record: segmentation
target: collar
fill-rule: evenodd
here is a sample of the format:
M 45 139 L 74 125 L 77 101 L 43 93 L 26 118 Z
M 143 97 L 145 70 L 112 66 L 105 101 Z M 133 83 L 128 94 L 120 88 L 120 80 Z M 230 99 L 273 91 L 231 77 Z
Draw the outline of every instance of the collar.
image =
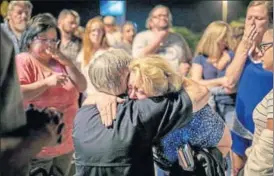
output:
M 248 56 L 251 61 L 255 64 L 259 64 L 263 62 L 260 60 L 255 60 L 252 55 L 253 54 L 249 53 Z

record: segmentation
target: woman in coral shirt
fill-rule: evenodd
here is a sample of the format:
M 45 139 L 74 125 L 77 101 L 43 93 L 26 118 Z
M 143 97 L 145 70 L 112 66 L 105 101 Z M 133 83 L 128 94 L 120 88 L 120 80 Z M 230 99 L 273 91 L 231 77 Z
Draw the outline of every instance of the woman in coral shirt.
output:
M 53 175 L 65 175 L 69 170 L 70 163 L 72 156 L 73 149 L 72 136 L 72 128 L 74 117 L 78 108 L 77 102 L 79 91 L 82 91 L 86 89 L 86 81 L 84 77 L 73 64 L 71 61 L 64 57 L 62 53 L 58 50 L 57 45 L 58 31 L 55 19 L 49 14 L 40 14 L 32 18 L 29 28 L 23 36 L 22 50 L 27 52 L 20 53 L 16 57 L 16 63 L 25 106 L 31 103 L 38 107 L 38 108 L 51 107 L 56 109 L 64 114 L 63 119 L 65 126 L 62 139 L 58 145 L 54 146 L 45 146 L 32 162 L 32 168 L 39 167 L 43 168 Z

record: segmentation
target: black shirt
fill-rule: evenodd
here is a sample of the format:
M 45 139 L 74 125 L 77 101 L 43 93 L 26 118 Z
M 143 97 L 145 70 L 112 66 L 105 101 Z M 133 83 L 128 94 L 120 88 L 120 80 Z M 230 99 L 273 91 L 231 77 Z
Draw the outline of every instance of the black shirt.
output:
M 101 122 L 100 116 L 96 106 L 83 106 L 78 112 L 75 119 L 74 124 L 73 136 L 75 149 L 75 153 L 76 175 L 95 176 L 107 175 L 114 176 L 149 176 L 154 174 L 152 151 L 152 145 L 165 135 L 170 131 L 176 128 L 181 128 L 187 124 L 192 118 L 192 106 L 191 101 L 184 90 L 179 93 L 170 94 L 164 97 L 156 97 L 148 99 L 135 101 L 131 100 L 127 100 L 124 104 L 119 104 L 117 116 L 112 128 L 106 128 Z

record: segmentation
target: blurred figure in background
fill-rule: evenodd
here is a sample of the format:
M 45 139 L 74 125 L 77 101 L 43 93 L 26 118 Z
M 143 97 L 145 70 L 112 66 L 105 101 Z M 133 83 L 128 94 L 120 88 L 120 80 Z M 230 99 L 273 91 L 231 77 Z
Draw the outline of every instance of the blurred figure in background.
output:
M 215 21 L 209 24 L 204 33 L 197 46 L 196 52 L 196 56 L 193 60 L 192 68 L 191 73 L 192 79 L 207 87 L 212 90 L 213 96 L 213 100 L 212 105 L 223 118 L 227 123 L 231 121 L 231 115 L 229 113 L 234 111 L 235 101 L 235 95 L 226 95 L 225 90 L 221 87 L 226 81 L 225 76 L 224 78 L 226 69 L 232 60 L 234 56 L 235 42 L 232 36 L 232 31 L 230 26 L 226 23 L 222 21 Z M 220 87 L 218 88 L 216 91 L 216 87 Z M 218 89 L 221 89 L 220 92 Z
M 95 91 L 95 89 L 92 85 L 88 78 L 88 69 L 94 57 L 101 54 L 103 52 L 108 49 L 108 45 L 106 37 L 105 29 L 104 28 L 104 24 L 101 18 L 102 17 L 96 17 L 89 20 L 86 25 L 83 41 L 83 45 L 82 49 L 78 55 L 77 57 L 77 61 L 81 66 L 81 71 L 84 75 L 87 81 L 87 93 Z
M 46 13 L 44 14 L 39 14 L 32 19 L 27 31 L 22 37 L 22 51 L 25 51 L 16 56 L 16 63 L 21 90 L 23 95 L 24 105 L 33 104 L 38 108 L 51 107 L 64 114 L 63 120 L 65 125 L 62 141 L 57 145 L 43 147 L 39 154 L 32 161 L 31 165 L 32 169 L 39 167 L 44 168 L 47 172 L 57 176 L 65 176 L 69 169 L 73 150 L 72 137 L 72 131 L 73 121 L 78 108 L 77 100 L 79 96 L 79 92 L 86 90 L 86 81 L 84 77 L 74 65 L 72 61 L 64 56 L 59 50 L 57 43 L 58 43 L 58 30 L 55 18 L 50 14 Z
M 81 26 L 78 26 L 74 32 L 73 35 L 78 38 L 82 41 L 84 36 L 85 28 Z
M 18 54 L 20 51 L 20 47 L 21 37 L 23 33 L 26 29 L 27 28 L 27 24 L 31 16 L 33 6 L 30 1 L 11 1 L 9 4 L 6 18 L 2 24 L 1 23 L 2 28 L 1 29 L 5 30 L 5 31 L 13 42 L 15 54 Z
M 105 16 L 103 20 L 105 31 L 106 31 L 106 35 L 109 46 L 114 47 L 115 47 L 120 44 L 121 40 L 122 40 L 122 36 L 119 28 L 116 24 L 116 21 L 114 17 L 112 16 L 106 16 L 106 18 Z
M 150 12 L 146 22 L 146 27 L 148 30 L 138 33 L 135 38 L 133 43 L 133 47 L 132 51 L 133 57 L 137 57 L 144 56 L 152 54 L 157 54 L 161 56 L 167 60 L 171 64 L 174 69 L 182 75 L 186 75 L 188 71 L 189 67 L 185 67 L 181 65 L 188 64 L 189 66 L 189 61 L 193 58 L 189 47 L 187 43 L 183 37 L 176 33 L 170 32 L 172 25 L 172 15 L 168 7 L 161 5 L 156 5 Z
M 238 45 L 242 39 L 242 38 L 244 34 L 244 25 L 236 27 L 233 28 L 233 36 L 236 41 L 236 46 L 238 46 Z
M 58 28 L 60 29 L 61 35 L 60 51 L 69 59 L 71 60 L 78 69 L 80 69 L 80 65 L 76 62 L 76 58 L 79 53 L 81 49 L 81 45 L 82 41 L 78 38 L 74 36 L 74 32 L 76 31 L 78 27 L 80 22 L 80 18 L 79 14 L 75 11 L 73 10 L 65 9 L 60 12 L 60 13 L 58 17 Z
M 117 48 L 124 49 L 127 53 L 131 55 L 132 53 L 132 46 L 133 40 L 136 34 L 136 29 L 134 24 L 130 21 L 127 21 L 123 24 L 122 29 L 122 39 L 121 43 L 116 46 L 115 48 Z

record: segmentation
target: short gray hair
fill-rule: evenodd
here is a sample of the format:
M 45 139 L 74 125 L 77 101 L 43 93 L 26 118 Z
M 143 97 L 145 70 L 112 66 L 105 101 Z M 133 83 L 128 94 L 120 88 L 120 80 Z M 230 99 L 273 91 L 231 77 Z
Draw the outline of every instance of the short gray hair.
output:
M 12 13 L 14 6 L 19 6 L 17 5 L 21 6 L 19 5 L 23 6 L 22 5 L 27 7 L 28 8 L 30 13 L 29 14 L 29 19 L 30 17 L 32 12 L 33 6 L 31 2 L 27 0 L 23 1 L 20 1 L 14 0 L 10 2 L 9 2 L 7 14 L 6 18 L 8 18 L 8 17 L 11 11 Z
M 162 8 L 164 8 L 168 10 L 169 25 L 169 28 L 172 27 L 172 19 L 173 21 L 172 15 L 170 10 L 167 6 L 161 5 L 156 5 L 150 12 L 147 19 L 146 20 L 146 28 L 149 29 L 150 29 L 150 25 L 149 24 L 152 18 L 152 16 L 155 10 Z
M 67 9 L 63 9 L 59 14 L 58 18 L 58 22 L 59 24 L 61 20 L 62 20 L 69 15 L 70 15 L 74 16 L 78 25 L 80 24 L 80 15 L 75 10 Z
M 121 90 L 121 79 L 123 72 L 127 69 L 129 64 L 132 59 L 133 58 L 124 51 L 125 50 L 119 49 L 113 49 L 106 51 L 92 60 L 88 72 L 89 77 L 91 82 L 95 88 L 99 91 L 116 95 L 126 92 L 120 92 L 126 90 Z

